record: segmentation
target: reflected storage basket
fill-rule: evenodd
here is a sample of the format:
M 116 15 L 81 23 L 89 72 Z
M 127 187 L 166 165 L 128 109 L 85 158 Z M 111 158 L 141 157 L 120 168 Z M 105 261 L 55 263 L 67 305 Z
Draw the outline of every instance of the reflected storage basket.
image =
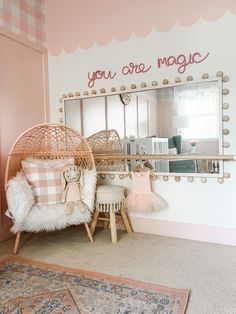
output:
M 102 155 L 123 154 L 122 142 L 119 135 L 117 131 L 113 129 L 109 130 L 103 130 L 96 133 L 92 135 L 86 139 L 92 150 L 93 154 L 99 155 L 100 154 Z M 126 171 L 127 169 L 126 162 L 121 160 L 103 160 L 101 156 L 101 159 L 96 159 L 95 162 L 97 171 Z

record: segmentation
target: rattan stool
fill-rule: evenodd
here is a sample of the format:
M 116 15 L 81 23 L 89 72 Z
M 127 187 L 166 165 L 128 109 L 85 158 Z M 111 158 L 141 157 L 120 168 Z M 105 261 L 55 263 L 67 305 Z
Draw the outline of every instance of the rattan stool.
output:
M 117 233 L 116 224 L 121 221 L 123 221 L 125 228 L 128 233 L 132 233 L 132 229 L 124 208 L 125 194 L 125 189 L 123 186 L 115 185 L 101 185 L 97 187 L 96 194 L 96 201 L 94 217 L 93 217 L 90 228 L 92 236 L 96 227 L 97 221 L 100 220 L 104 222 L 104 227 L 105 229 L 108 225 L 110 222 L 111 236 L 112 243 L 117 243 Z

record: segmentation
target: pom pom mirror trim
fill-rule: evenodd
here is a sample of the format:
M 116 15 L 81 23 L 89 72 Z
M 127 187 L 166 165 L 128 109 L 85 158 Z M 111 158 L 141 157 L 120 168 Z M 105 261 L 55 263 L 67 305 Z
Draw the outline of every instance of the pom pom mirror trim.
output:
M 159 83 L 154 80 L 149 84 L 143 81 L 140 85 L 134 83 L 129 86 L 122 85 L 118 88 L 113 86 L 110 90 L 103 88 L 99 90 L 84 91 L 82 92 L 77 91 L 74 93 L 70 92 L 62 95 L 59 99 L 58 109 L 59 115 L 58 119 L 59 123 L 64 124 L 64 111 L 62 105 L 65 99 L 70 98 L 84 98 L 93 96 L 106 95 L 111 95 L 120 91 L 124 93 L 128 93 L 137 90 L 137 91 L 153 89 L 158 86 L 159 87 L 171 86 L 183 84 L 184 79 L 177 76 L 172 84 L 168 79 L 164 79 Z M 222 144 L 223 154 L 221 160 L 222 164 L 224 159 L 235 160 L 234 156 L 230 156 L 233 158 L 223 158 L 228 156 L 224 154 L 230 146 L 230 142 L 225 140 L 228 135 L 230 134 L 230 130 L 226 127 L 226 123 L 230 122 L 230 116 L 224 112 L 229 109 L 230 105 L 227 101 L 227 97 L 230 93 L 229 89 L 225 86 L 230 80 L 229 76 L 225 75 L 223 71 L 218 71 L 216 74 L 216 78 L 221 78 L 222 82 L 222 95 L 224 99 L 222 106 Z M 197 177 L 202 183 L 208 182 L 207 177 L 217 178 L 218 183 L 222 184 L 225 181 L 223 180 L 231 177 L 230 173 L 226 172 L 221 176 L 209 176 L 209 174 L 205 174 L 199 173 L 199 175 L 193 174 L 192 173 L 186 174 L 179 174 L 175 173 L 171 174 L 158 176 L 158 178 L 162 178 L 164 182 L 165 181 L 169 181 L 169 177 L 173 177 L 176 182 L 181 182 L 181 177 L 187 177 L 187 182 L 193 183 Z M 102 173 L 99 175 L 101 179 L 105 179 L 106 175 L 110 176 L 110 179 L 114 180 L 116 174 L 119 176 L 119 179 L 123 179 L 126 177 L 126 173 L 116 172 L 111 173 Z M 208 73 L 204 73 L 201 77 L 202 80 L 198 80 L 197 82 L 204 80 L 209 80 L 210 77 Z M 194 80 L 193 76 L 189 75 L 186 78 L 186 82 L 193 82 Z

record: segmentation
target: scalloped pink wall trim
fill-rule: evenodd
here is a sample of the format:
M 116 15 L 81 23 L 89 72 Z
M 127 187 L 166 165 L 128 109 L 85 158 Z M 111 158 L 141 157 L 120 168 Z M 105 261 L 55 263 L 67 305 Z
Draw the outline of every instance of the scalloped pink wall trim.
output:
M 150 219 L 146 218 L 130 217 L 130 220 L 134 231 L 144 233 L 153 234 L 170 237 L 181 238 L 190 240 L 194 240 L 220 244 L 231 245 L 236 246 L 236 228 L 196 224 L 170 221 Z
M 236 0 L 151 0 L 147 1 L 139 0 L 101 0 L 97 1 L 89 0 L 47 0 L 45 2 L 46 36 L 47 45 L 49 52 L 53 55 L 57 55 L 63 50 L 67 52 L 73 52 L 79 47 L 83 49 L 91 48 L 96 41 L 100 45 L 107 45 L 113 38 L 119 41 L 125 41 L 133 34 L 139 37 L 145 37 L 154 29 L 160 32 L 164 32 L 168 31 L 177 24 L 184 27 L 187 27 L 192 25 L 202 18 L 208 21 L 215 21 L 221 18 L 227 11 L 236 14 Z

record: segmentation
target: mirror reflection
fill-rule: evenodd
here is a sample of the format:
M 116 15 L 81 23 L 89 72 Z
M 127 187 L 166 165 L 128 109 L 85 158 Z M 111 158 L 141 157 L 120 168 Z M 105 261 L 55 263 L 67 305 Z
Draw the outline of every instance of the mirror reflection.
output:
M 120 137 L 125 154 L 156 154 L 187 155 L 191 154 L 202 155 L 216 155 L 221 154 L 221 121 L 222 117 L 221 108 L 222 95 L 219 80 L 214 80 L 160 88 L 149 90 L 105 96 L 89 97 L 82 99 L 64 99 L 65 123 L 79 130 L 87 138 L 102 130 L 116 130 Z M 219 162 L 210 160 L 177 160 L 156 160 L 150 161 L 154 171 L 169 173 L 210 173 L 217 174 L 221 171 Z M 127 167 L 131 170 L 136 161 L 128 161 Z

